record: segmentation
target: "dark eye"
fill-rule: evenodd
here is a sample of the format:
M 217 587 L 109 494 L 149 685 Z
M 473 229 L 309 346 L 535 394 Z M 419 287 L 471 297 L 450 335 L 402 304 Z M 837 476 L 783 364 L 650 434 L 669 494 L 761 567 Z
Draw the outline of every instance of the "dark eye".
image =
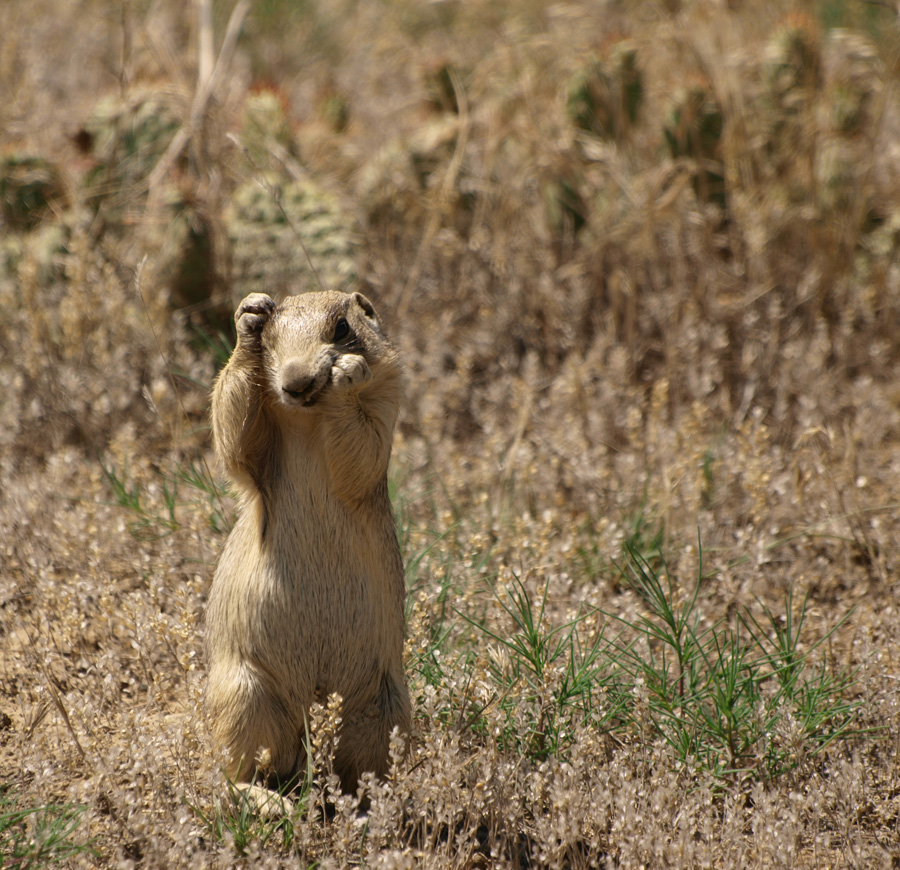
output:
M 347 338 L 350 334 L 350 327 L 346 318 L 341 317 L 336 323 L 334 330 L 333 341 L 341 341 Z

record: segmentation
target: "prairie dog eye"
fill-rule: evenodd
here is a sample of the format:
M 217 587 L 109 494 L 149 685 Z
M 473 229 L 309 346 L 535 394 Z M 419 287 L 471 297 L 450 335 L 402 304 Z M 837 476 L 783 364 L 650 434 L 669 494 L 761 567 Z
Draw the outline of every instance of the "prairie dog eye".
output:
M 342 316 L 335 324 L 333 339 L 335 341 L 341 341 L 347 338 L 350 334 L 350 327 L 348 321 Z

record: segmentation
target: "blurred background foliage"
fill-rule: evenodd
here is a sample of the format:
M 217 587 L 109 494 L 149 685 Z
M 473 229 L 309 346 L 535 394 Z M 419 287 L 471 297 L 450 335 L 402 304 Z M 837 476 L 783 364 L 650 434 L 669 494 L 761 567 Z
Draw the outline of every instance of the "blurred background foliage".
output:
M 125 275 L 147 254 L 145 291 L 207 332 L 225 328 L 235 301 L 249 291 L 300 292 L 316 286 L 362 287 L 400 318 L 417 322 L 422 340 L 438 330 L 480 381 L 521 365 L 530 354 L 551 379 L 573 355 L 604 370 L 624 351 L 625 376 L 637 386 L 668 378 L 670 402 L 685 406 L 698 399 L 725 419 L 758 402 L 790 428 L 797 423 L 806 372 L 843 381 L 862 367 L 884 377 L 896 361 L 898 216 L 896 23 L 887 7 L 855 2 L 742 4 L 606 3 L 602 9 L 538 3 L 293 2 L 266 0 L 233 20 L 233 3 L 212 4 L 212 54 L 202 62 L 197 16 L 165 3 L 87 4 L 104 31 L 73 76 L 38 55 L 9 75 L 0 181 L 5 267 L 9 276 L 31 248 L 43 281 L 68 257 L 73 234 L 86 234 Z M 5 55 L 24 55 L 35 35 L 20 25 L 29 12 L 14 3 L 5 12 Z M 29 87 L 44 77 L 69 98 L 63 111 L 40 104 L 26 112 Z M 474 426 L 485 411 L 477 394 L 458 397 Z M 211 67 L 220 60 L 209 94 L 197 80 L 197 64 Z M 242 25 L 227 43 L 228 24 Z

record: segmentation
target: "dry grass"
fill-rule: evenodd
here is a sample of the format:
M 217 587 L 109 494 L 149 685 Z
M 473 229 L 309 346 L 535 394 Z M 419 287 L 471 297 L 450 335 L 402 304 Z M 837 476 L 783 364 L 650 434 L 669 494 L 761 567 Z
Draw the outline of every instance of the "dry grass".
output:
M 140 866 L 426 866 L 881 867 L 899 860 L 898 445 L 900 438 L 900 113 L 896 18 L 879 4 L 833 3 L 425 3 L 257 4 L 206 100 L 197 100 L 197 22 L 179 3 L 40 2 L 0 6 L 0 349 L 0 866 Z M 233 505 L 211 480 L 206 399 L 234 302 L 249 288 L 308 289 L 315 281 L 296 234 L 328 283 L 362 288 L 382 310 L 408 367 L 408 400 L 396 438 L 393 477 L 409 577 L 408 668 L 416 709 L 412 750 L 385 783 L 368 783 L 369 814 L 330 792 L 329 749 L 338 710 L 317 710 L 312 771 L 294 817 L 263 823 L 230 802 L 202 713 L 204 600 Z M 687 750 L 674 739 L 711 703 L 730 649 L 760 673 L 759 694 L 736 723 L 769 722 L 744 748 L 710 754 L 722 707 Z M 756 625 L 763 646 L 805 616 L 793 662 L 843 684 L 812 705 L 847 704 L 849 730 L 831 742 L 804 725 L 786 667 L 763 663 L 747 629 Z M 697 669 L 695 686 L 658 628 L 660 611 L 625 568 L 629 551 L 661 583 L 674 614 L 688 613 L 681 650 Z M 225 3 L 214 16 L 217 51 L 233 10 Z

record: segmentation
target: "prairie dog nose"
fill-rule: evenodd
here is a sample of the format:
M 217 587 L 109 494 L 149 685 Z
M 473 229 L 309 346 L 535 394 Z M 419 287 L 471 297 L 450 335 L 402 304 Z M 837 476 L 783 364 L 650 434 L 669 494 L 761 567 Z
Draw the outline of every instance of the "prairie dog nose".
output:
M 280 381 L 282 391 L 290 397 L 294 399 L 302 398 L 310 389 L 315 381 L 315 374 L 310 372 L 301 362 L 293 360 L 286 363 L 282 369 Z

